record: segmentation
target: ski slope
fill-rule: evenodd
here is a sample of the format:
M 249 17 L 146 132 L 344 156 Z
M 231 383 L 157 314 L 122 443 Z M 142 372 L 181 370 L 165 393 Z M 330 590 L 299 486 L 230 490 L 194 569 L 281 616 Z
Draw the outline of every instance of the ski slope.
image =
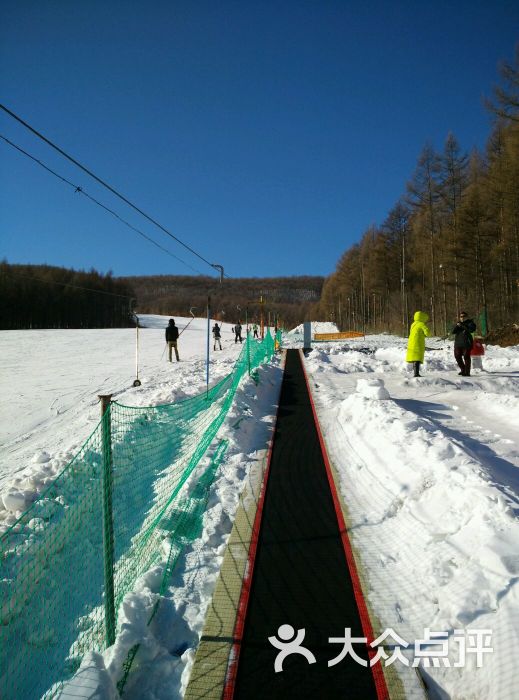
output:
M 429 338 L 422 378 L 413 378 L 404 361 L 406 340 L 384 335 L 316 345 L 305 361 L 323 433 L 347 508 L 351 539 L 368 577 L 368 602 L 383 628 L 392 628 L 410 643 L 423 637 L 425 628 L 446 632 L 453 641 L 455 630 L 491 629 L 494 652 L 486 653 L 479 669 L 472 654 L 463 667 L 418 668 L 432 698 L 511 700 L 519 695 L 519 670 L 510 658 L 519 636 L 519 431 L 519 348 L 488 347 L 481 371 L 468 378 L 458 377 L 450 343 Z M 0 450 L 0 530 L 12 524 L 21 506 L 29 504 L 77 450 L 99 420 L 98 393 L 110 393 L 130 406 L 169 402 L 204 390 L 206 379 L 206 319 L 195 319 L 179 339 L 180 363 L 168 363 L 163 354 L 166 316 L 141 319 L 139 365 L 140 388 L 131 387 L 135 374 L 135 330 L 0 331 L 0 351 L 3 357 Z M 220 434 L 231 442 L 213 489 L 201 537 L 181 558 L 153 626 L 145 626 L 156 597 L 157 571 L 150 571 L 125 600 L 119 616 L 117 643 L 103 654 L 89 654 L 75 678 L 63 689 L 62 698 L 79 697 L 119 698 L 116 685 L 127 650 L 138 641 L 144 651 L 123 695 L 131 700 L 182 698 L 245 475 L 264 450 L 273 425 L 281 374 L 278 360 L 261 370 L 259 385 L 245 379 Z M 228 373 L 240 350 L 228 324 L 222 324 L 222 350 L 210 354 L 210 384 Z M 299 346 L 302 338 L 300 328 L 285 336 L 287 345 Z M 191 320 L 175 318 L 181 331 Z M 404 681 L 410 670 L 401 668 Z

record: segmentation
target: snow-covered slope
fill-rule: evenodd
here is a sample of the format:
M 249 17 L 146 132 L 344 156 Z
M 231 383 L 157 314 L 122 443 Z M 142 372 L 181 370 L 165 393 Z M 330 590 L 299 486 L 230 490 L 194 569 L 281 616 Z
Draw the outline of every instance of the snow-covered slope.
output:
M 182 334 L 178 343 L 181 363 L 168 363 L 164 335 L 169 317 L 157 316 L 142 316 L 143 328 L 139 329 L 139 377 L 143 385 L 139 388 L 131 387 L 136 375 L 136 329 L 0 331 L 0 355 L 2 359 L 2 372 L 0 376 L 0 391 L 3 398 L 0 410 L 0 490 L 14 478 L 22 478 L 24 473 L 32 473 L 38 464 L 44 464 L 51 475 L 58 472 L 88 436 L 99 420 L 100 414 L 98 395 L 111 393 L 115 398 L 131 405 L 147 405 L 171 402 L 179 398 L 199 393 L 205 385 L 206 319 L 175 319 Z M 210 381 L 214 381 L 228 373 L 241 348 L 235 344 L 230 324 L 222 324 L 222 352 L 211 353 Z
M 404 360 L 406 340 L 383 335 L 317 345 L 305 360 L 324 435 L 348 511 L 353 542 L 368 572 L 370 605 L 383 627 L 391 627 L 410 643 L 424 636 L 425 627 L 449 634 L 451 661 L 455 655 L 457 630 L 491 629 L 494 652 L 484 654 L 482 668 L 476 668 L 475 655 L 468 653 L 465 666 L 419 669 L 432 684 L 432 698 L 511 700 L 519 695 L 519 669 L 511 660 L 519 630 L 519 442 L 517 414 L 519 406 L 519 348 L 488 347 L 481 370 L 469 378 L 458 377 L 450 343 L 428 338 L 423 378 L 413 379 Z M 200 392 L 205 386 L 206 319 L 195 319 L 179 339 L 181 362 L 169 364 L 163 354 L 166 317 L 146 317 L 140 332 L 139 388 L 131 388 L 135 373 L 135 330 L 0 332 L 0 351 L 3 357 L 0 475 L 0 526 L 11 523 L 20 504 L 30 502 L 83 442 L 99 419 L 98 393 L 111 393 L 131 406 L 164 403 Z M 183 553 L 153 627 L 145 626 L 156 596 L 157 571 L 150 571 L 126 599 L 118 618 L 125 632 L 104 655 L 89 655 L 77 679 L 62 697 L 81 697 L 88 677 L 90 692 L 97 686 L 100 698 L 118 698 L 115 685 L 128 644 L 141 642 L 146 652 L 124 695 L 132 700 L 181 698 L 231 525 L 244 475 L 265 447 L 271 429 L 280 382 L 279 364 L 261 370 L 259 386 L 246 379 L 220 435 L 231 443 L 213 488 L 201 538 Z M 211 352 L 210 383 L 228 374 L 241 348 L 235 342 L 228 323 L 223 325 L 223 351 Z M 288 343 L 297 346 L 302 329 L 287 336 Z M 182 329 L 191 319 L 175 319 Z

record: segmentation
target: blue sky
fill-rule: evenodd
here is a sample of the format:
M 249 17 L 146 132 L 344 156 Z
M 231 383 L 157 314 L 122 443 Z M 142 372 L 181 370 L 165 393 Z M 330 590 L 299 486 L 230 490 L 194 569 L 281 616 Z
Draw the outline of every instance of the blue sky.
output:
M 0 101 L 80 161 L 211 262 L 222 264 L 230 277 L 331 274 L 340 256 L 373 224 L 381 223 L 402 193 L 427 140 L 440 150 L 450 130 L 465 149 L 484 146 L 492 122 L 482 103 L 498 79 L 498 62 L 511 59 L 519 34 L 519 4 L 515 2 L 389 2 L 230 0 L 188 1 L 3 0 L 0 11 Z M 0 140 L 0 256 L 13 263 L 43 263 L 127 275 L 216 273 L 0 111 L 0 133 L 90 193 L 188 264 L 166 255 Z

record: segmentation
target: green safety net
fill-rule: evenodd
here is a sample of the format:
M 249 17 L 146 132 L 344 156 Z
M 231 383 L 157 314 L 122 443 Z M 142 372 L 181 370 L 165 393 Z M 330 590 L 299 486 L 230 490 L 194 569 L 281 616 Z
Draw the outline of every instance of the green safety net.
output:
M 260 342 L 247 338 L 231 373 L 200 395 L 171 404 L 145 407 L 129 407 L 112 401 L 98 426 L 58 477 L 0 538 L 0 698 L 7 700 L 55 697 L 79 666 L 87 651 L 102 651 L 114 641 L 117 612 L 123 598 L 134 586 L 136 580 L 154 564 L 166 559 L 161 594 L 183 547 L 199 535 L 210 486 L 226 449 L 225 440 L 210 448 L 230 408 L 240 380 L 272 356 L 282 339 L 268 334 Z M 212 449 L 211 462 L 188 493 L 182 488 L 201 460 Z

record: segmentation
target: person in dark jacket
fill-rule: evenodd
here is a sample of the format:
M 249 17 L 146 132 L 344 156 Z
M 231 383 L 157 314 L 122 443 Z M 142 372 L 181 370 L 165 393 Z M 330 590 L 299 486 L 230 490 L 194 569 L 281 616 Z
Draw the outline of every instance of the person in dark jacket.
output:
M 176 327 L 174 319 L 170 319 L 167 327 L 165 333 L 166 342 L 168 343 L 169 357 L 169 362 L 172 362 L 172 351 L 174 348 L 176 359 L 178 361 L 180 360 L 178 350 L 177 343 L 179 336 L 179 332 L 178 327 Z
M 238 322 L 234 327 L 235 339 L 235 343 L 239 342 L 242 343 L 242 334 L 241 336 L 242 328 L 241 323 L 239 320 Z
M 216 322 L 215 323 L 212 331 L 214 339 L 214 350 L 216 350 L 216 348 L 217 342 L 220 350 L 222 350 L 221 341 L 221 332 L 220 328 Z
M 461 312 L 459 316 L 459 320 L 451 332 L 455 335 L 454 346 L 454 355 L 457 363 L 461 371 L 458 373 L 462 376 L 470 376 L 471 364 L 471 357 L 470 353 L 473 345 L 473 338 L 472 334 L 476 331 L 476 325 L 472 319 L 469 319 L 466 312 Z

